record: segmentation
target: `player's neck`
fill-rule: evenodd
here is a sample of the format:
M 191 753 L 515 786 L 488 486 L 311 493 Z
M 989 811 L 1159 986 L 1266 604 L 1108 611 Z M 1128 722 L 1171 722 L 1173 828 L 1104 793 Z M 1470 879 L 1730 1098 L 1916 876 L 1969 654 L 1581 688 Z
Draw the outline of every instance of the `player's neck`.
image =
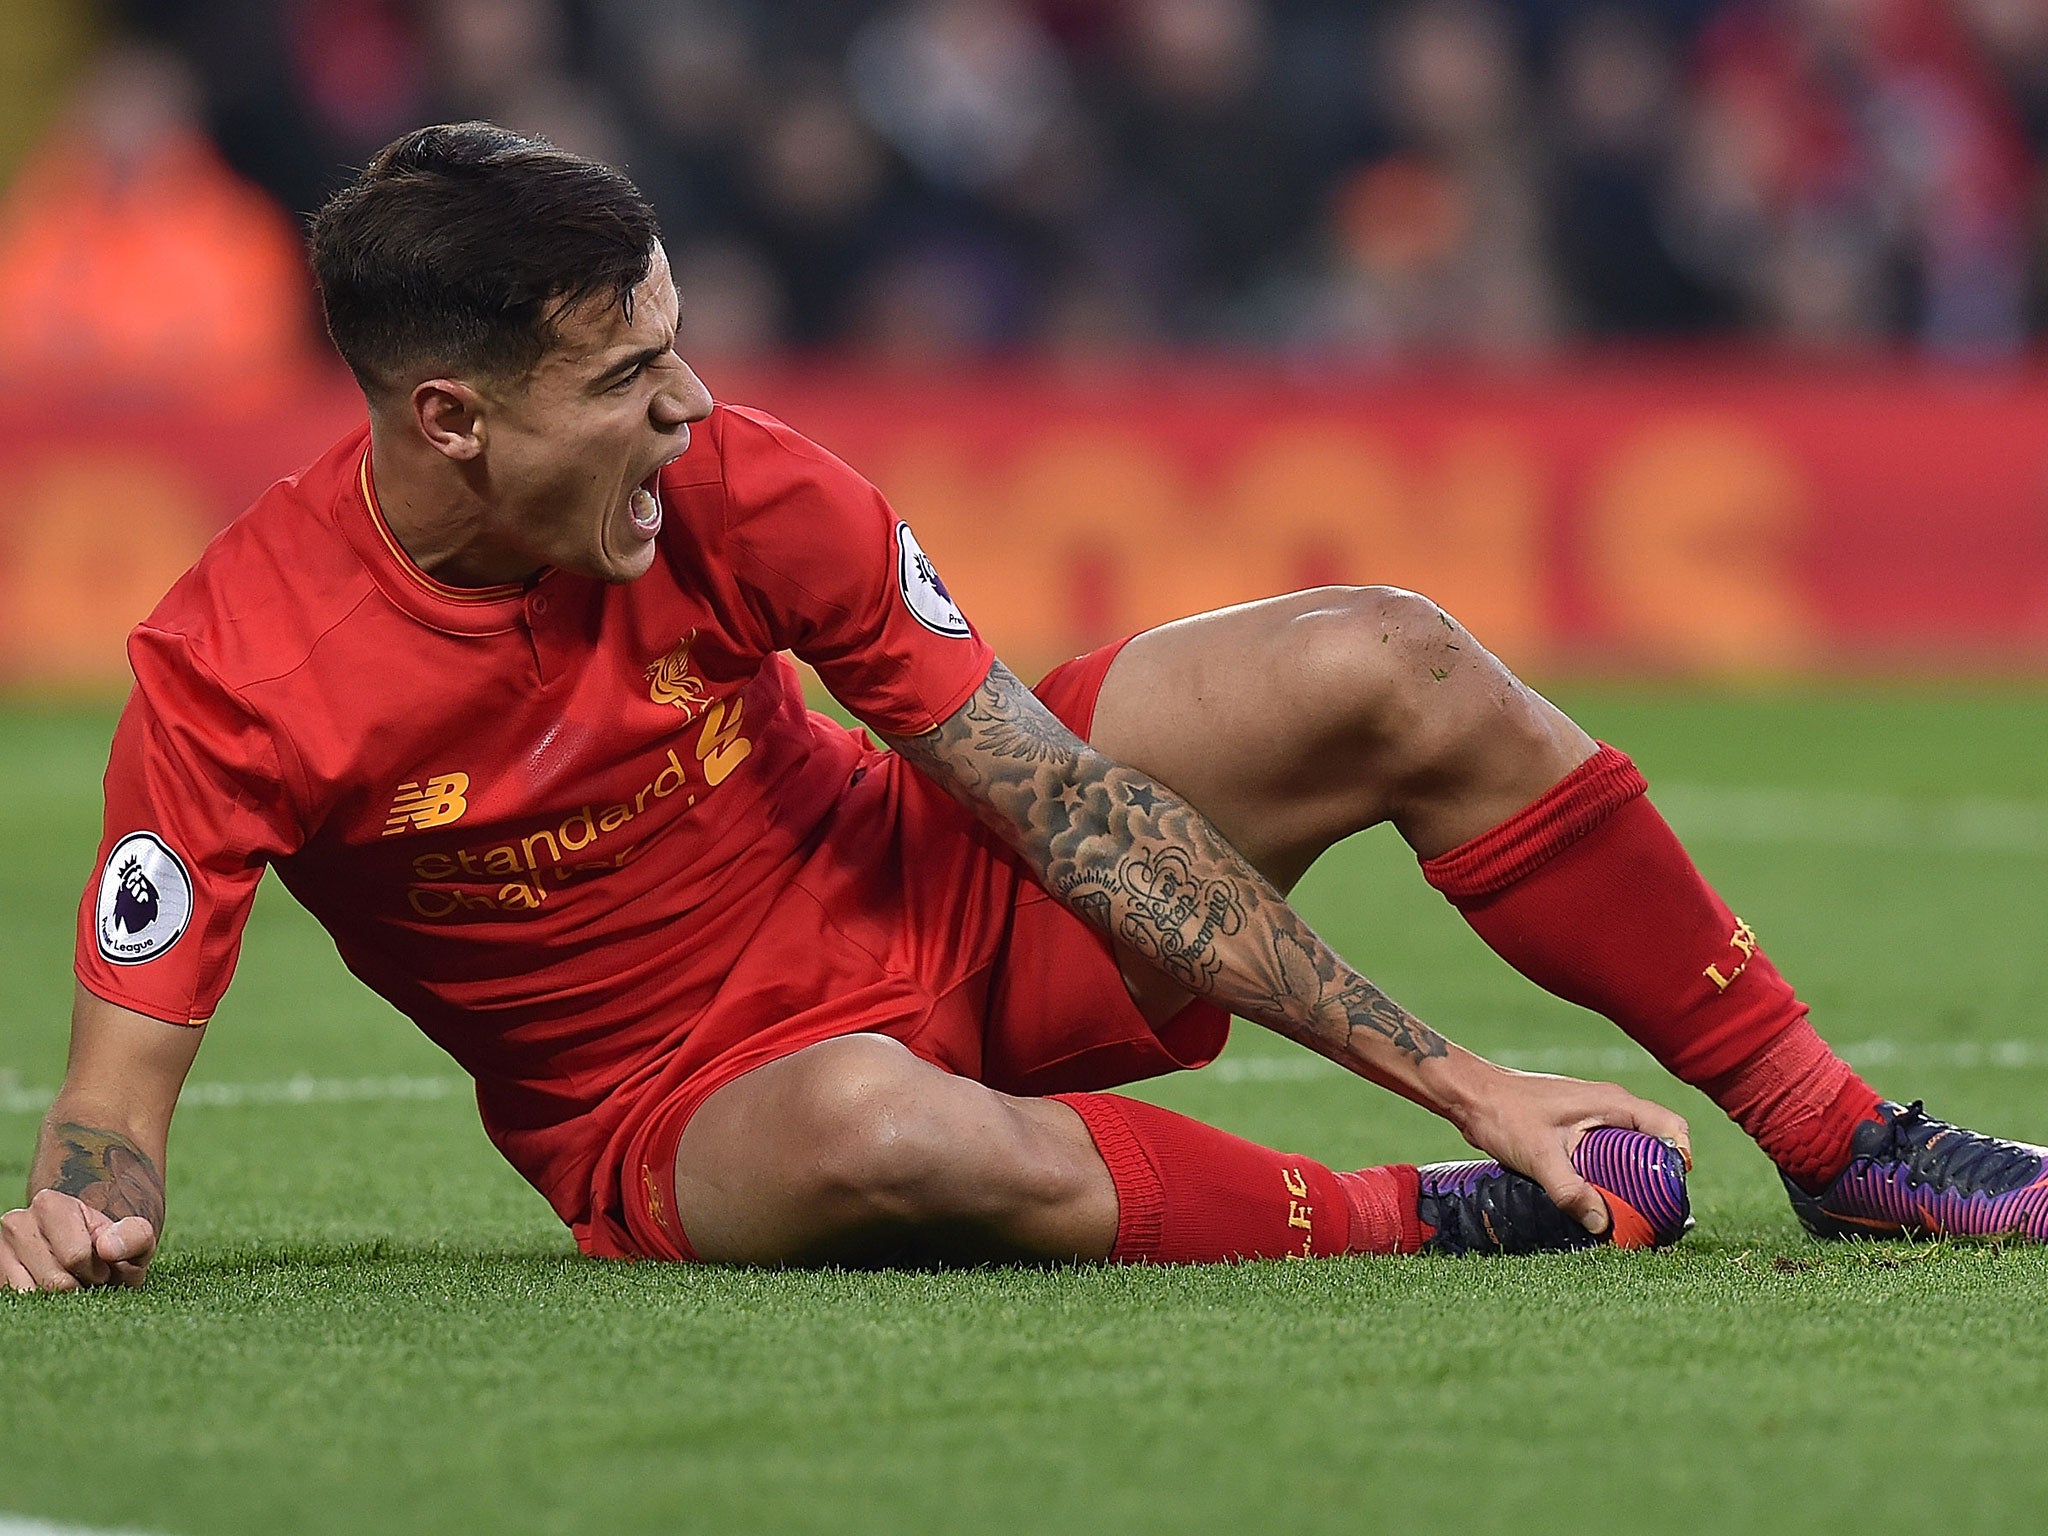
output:
M 368 479 L 373 508 L 398 546 L 419 570 L 447 587 L 479 588 L 522 583 L 536 573 L 530 558 L 504 549 L 489 534 L 487 508 L 458 471 L 437 453 L 408 453 L 404 446 L 377 432 L 373 420 Z

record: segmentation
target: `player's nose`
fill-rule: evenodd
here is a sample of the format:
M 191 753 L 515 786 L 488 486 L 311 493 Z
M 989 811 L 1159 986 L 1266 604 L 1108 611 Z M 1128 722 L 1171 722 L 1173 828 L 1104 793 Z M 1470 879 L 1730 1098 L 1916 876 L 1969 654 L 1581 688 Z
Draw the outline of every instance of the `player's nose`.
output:
M 659 428 L 671 431 L 686 424 L 704 419 L 710 413 L 712 402 L 709 392 L 688 365 L 680 362 L 669 371 L 662 388 L 655 393 L 650 404 L 650 417 Z

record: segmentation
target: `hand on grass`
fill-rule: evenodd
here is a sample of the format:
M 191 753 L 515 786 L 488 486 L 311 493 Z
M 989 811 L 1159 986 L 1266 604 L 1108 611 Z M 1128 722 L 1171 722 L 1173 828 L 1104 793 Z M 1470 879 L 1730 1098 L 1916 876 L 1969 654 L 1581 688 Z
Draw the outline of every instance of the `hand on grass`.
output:
M 141 1286 L 159 1237 L 152 1223 L 139 1215 L 116 1220 L 74 1196 L 46 1188 L 33 1196 L 28 1205 L 0 1215 L 0 1280 L 15 1291 L 69 1291 L 103 1285 Z
M 1573 1167 L 1570 1155 L 1585 1132 L 1603 1125 L 1636 1129 L 1677 1145 L 1689 1169 L 1691 1160 L 1688 1123 L 1680 1115 L 1614 1085 L 1493 1067 L 1480 1092 L 1452 1119 L 1472 1146 L 1540 1183 L 1553 1202 L 1597 1236 L 1606 1233 L 1611 1223 L 1603 1198 Z

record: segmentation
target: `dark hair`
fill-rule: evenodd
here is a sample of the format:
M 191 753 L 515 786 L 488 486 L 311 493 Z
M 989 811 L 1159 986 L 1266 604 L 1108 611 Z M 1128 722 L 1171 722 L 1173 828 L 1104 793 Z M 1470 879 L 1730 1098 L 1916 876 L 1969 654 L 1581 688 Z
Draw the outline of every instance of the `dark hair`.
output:
M 658 230 L 653 212 L 628 178 L 617 170 L 484 122 L 469 122 L 415 129 L 382 149 L 353 181 L 327 201 L 312 221 L 309 246 L 329 334 L 366 393 L 386 389 L 421 369 L 517 378 L 531 370 L 554 341 L 554 323 L 563 311 L 602 293 L 623 304 L 648 273 Z

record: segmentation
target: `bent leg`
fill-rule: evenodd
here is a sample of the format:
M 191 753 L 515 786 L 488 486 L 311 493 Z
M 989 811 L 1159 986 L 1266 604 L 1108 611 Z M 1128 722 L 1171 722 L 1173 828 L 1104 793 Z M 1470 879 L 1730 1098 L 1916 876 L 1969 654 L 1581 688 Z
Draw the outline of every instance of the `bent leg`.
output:
M 1647 799 L 1640 775 L 1621 752 L 1605 750 L 1507 670 L 1428 599 L 1387 588 L 1323 588 L 1166 626 L 1133 639 L 1106 676 L 1090 736 L 1099 749 L 1149 772 L 1193 802 L 1283 889 L 1335 840 L 1382 820 L 1392 821 L 1422 859 L 1424 871 L 1495 951 L 1540 986 L 1607 1015 L 1681 1078 L 1709 1092 L 1793 1179 L 1812 1188 L 1845 1165 L 1854 1128 L 1874 1113 L 1877 1097 L 1810 1029 L 1801 1003 L 1759 949 L 1756 937 L 1713 892 Z M 1126 971 L 1148 1017 L 1159 1018 L 1177 999 L 1166 983 L 1133 961 Z
M 758 1069 L 710 1094 L 683 1131 L 675 1158 L 675 1198 L 683 1227 L 700 1259 L 738 1263 L 957 1263 L 1091 1259 L 1175 1263 L 1364 1252 L 1413 1252 L 1423 1243 L 1417 1171 L 1411 1166 L 1338 1173 L 1311 1159 L 1267 1149 L 1158 1106 L 1099 1092 L 1019 1099 L 943 1072 L 887 1037 L 869 1034 L 824 1041 Z
M 1508 819 L 1594 753 L 1595 743 L 1567 717 L 1515 676 L 1433 602 L 1415 593 L 1388 587 L 1324 587 L 1199 615 L 1138 634 L 1116 654 L 1097 697 L 1089 739 L 1106 756 L 1140 769 L 1187 798 L 1279 890 L 1287 893 L 1324 850 L 1357 832 L 1389 820 L 1421 855 L 1439 854 Z M 1127 986 L 1148 1020 L 1162 1024 L 1190 995 L 1120 945 Z
M 1011 1097 L 929 1065 L 890 1037 L 860 1034 L 820 1042 L 755 1070 L 713 1092 L 688 1122 L 677 1148 L 675 1190 L 680 1221 L 703 1260 L 753 1264 L 923 1262 L 1098 1258 L 1109 1255 L 1116 1231 L 1117 1203 L 1109 1173 L 1077 1114 L 1054 1100 Z
M 1517 678 L 1428 598 L 1398 589 L 1330 587 L 1291 594 L 1171 623 L 1135 636 L 1113 660 L 1097 701 L 1089 740 L 1106 755 L 1153 775 L 1199 808 L 1283 892 L 1330 844 L 1389 819 L 1423 857 L 1440 853 L 1503 821 L 1592 755 L 1596 744 L 1567 717 Z

